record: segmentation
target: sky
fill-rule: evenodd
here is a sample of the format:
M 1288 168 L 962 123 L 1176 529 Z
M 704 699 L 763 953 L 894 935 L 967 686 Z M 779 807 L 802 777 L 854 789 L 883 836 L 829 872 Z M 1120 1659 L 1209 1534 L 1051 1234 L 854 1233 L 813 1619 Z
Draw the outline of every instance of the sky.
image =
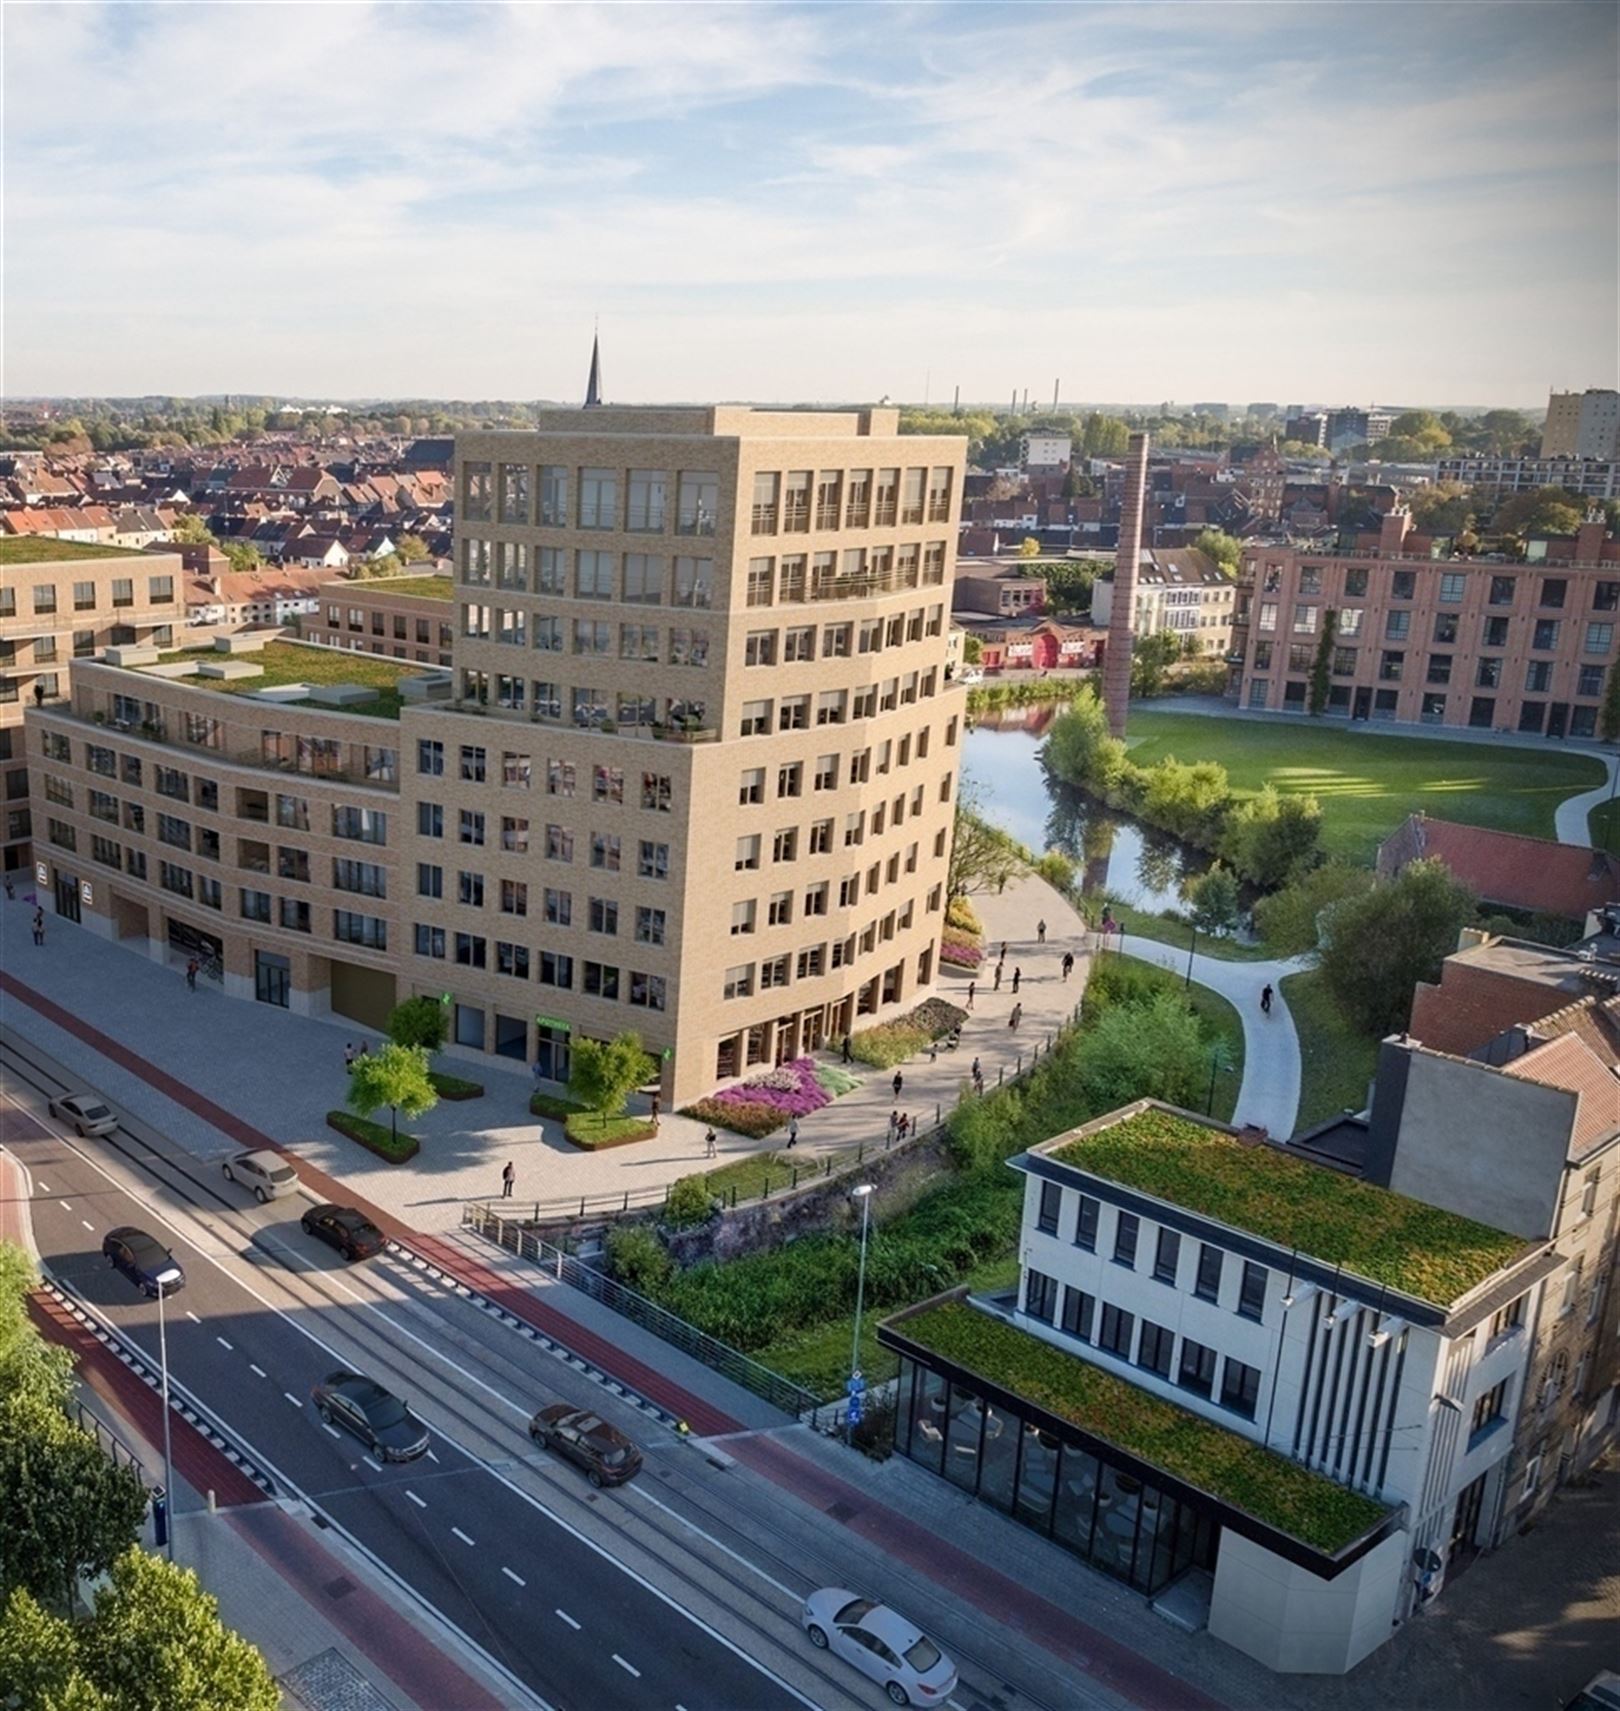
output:
M 270 393 L 286 397 L 580 398 L 598 318 L 609 400 L 892 400 L 1043 401 L 1192 401 L 1545 405 L 1547 390 L 1618 384 L 1616 4 L 840 5 L 4 5 L 3 389 L 8 394 Z

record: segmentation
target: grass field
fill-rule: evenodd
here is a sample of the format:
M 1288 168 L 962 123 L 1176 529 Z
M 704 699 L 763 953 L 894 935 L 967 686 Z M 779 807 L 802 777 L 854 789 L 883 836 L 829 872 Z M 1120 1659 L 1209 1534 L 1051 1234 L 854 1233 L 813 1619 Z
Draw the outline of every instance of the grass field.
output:
M 263 689 L 296 684 L 354 684 L 376 690 L 375 699 L 349 707 L 323 709 L 367 716 L 398 719 L 401 701 L 398 685 L 404 678 L 425 675 L 429 668 L 359 652 L 274 641 L 259 650 L 232 657 L 261 668 L 260 675 L 239 679 L 189 679 L 187 685 L 235 695 L 251 694 Z M 211 649 L 192 649 L 160 655 L 160 664 L 185 660 L 216 664 L 226 657 Z
M 1330 1000 L 1317 971 L 1311 970 L 1284 977 L 1279 985 L 1297 1030 L 1301 1056 L 1301 1095 L 1295 1130 L 1297 1134 L 1347 1109 L 1361 1110 L 1366 1102 L 1368 1084 L 1376 1069 L 1378 1042 L 1363 1035 L 1344 1022 Z
M 1384 735 L 1338 723 L 1320 726 L 1133 710 L 1130 719 L 1132 760 L 1147 765 L 1171 755 L 1186 762 L 1213 760 L 1226 768 L 1232 787 L 1241 794 L 1257 791 L 1269 782 L 1281 792 L 1315 794 L 1324 812 L 1322 844 L 1329 854 L 1360 863 L 1371 863 L 1379 843 L 1412 812 L 1422 809 L 1441 819 L 1552 838 L 1556 805 L 1567 796 L 1602 782 L 1603 766 L 1593 757 L 1543 748 L 1527 749 Z
M 1588 816 L 1589 834 L 1592 847 L 1616 855 L 1620 855 L 1620 801 L 1610 800 L 1591 810 Z
M 2 536 L 0 540 L 0 566 L 120 557 L 143 557 L 148 556 L 137 549 L 39 536 Z

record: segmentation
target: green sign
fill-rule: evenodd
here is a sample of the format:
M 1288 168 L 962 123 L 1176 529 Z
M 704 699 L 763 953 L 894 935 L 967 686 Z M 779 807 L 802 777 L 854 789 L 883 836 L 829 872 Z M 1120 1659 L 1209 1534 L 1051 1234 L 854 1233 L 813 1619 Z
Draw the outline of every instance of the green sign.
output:
M 571 1024 L 564 1020 L 541 1014 L 536 1014 L 535 1019 L 536 1025 L 543 1028 L 548 1028 L 558 1032 L 567 1033 L 571 1031 Z
M 662 1061 L 669 1061 L 672 1057 L 672 1048 L 664 1048 L 661 1053 L 661 1057 Z

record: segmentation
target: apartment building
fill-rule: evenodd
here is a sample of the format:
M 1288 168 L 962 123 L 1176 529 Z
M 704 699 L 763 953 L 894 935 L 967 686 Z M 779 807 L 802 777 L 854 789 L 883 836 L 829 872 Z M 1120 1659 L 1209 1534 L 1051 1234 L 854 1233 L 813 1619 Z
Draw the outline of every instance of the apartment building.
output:
M 1408 554 L 1409 517 L 1403 510 L 1385 518 L 1376 550 L 1344 554 L 1265 544 L 1245 549 L 1233 630 L 1234 683 L 1241 706 L 1251 710 L 1307 712 L 1315 663 L 1325 649 L 1329 676 L 1325 715 L 1573 737 L 1594 737 L 1607 674 L 1615 660 L 1620 611 L 1620 546 L 1607 539 L 1601 518 L 1584 524 L 1577 538 L 1535 563 Z
M 1140 638 L 1171 630 L 1184 642 L 1193 641 L 1199 654 L 1225 654 L 1231 647 L 1233 618 L 1236 607 L 1236 586 L 1208 556 L 1195 548 L 1142 548 L 1135 586 L 1134 634 Z M 1093 582 L 1091 610 L 1092 625 L 1106 631 L 1110 623 L 1113 601 L 1113 572 Z
M 1441 459 L 1436 463 L 1436 480 L 1478 489 L 1492 497 L 1534 492 L 1547 487 L 1567 489 L 1589 499 L 1602 500 L 1620 498 L 1620 462 L 1612 455 L 1605 459 L 1578 459 L 1573 456 L 1548 456 L 1545 451 L 1540 458 L 1509 456 L 1463 456 Z
M 1580 393 L 1551 393 L 1540 450 L 1541 459 L 1578 459 L 1612 461 L 1620 459 L 1620 393 L 1612 389 L 1588 389 Z
M 26 868 L 31 858 L 30 784 L 23 728 L 24 708 L 53 702 L 67 693 L 73 663 L 95 658 L 109 648 L 149 643 L 167 647 L 184 621 L 182 564 L 177 556 L 23 535 L 0 538 L 0 764 L 4 770 L 4 816 L 0 863 L 7 874 Z
M 1505 1473 L 1528 1356 L 1524 1332 L 1560 1262 L 1539 1243 L 1354 1179 L 1207 1119 L 1144 1100 L 1045 1143 L 1010 1162 L 1026 1179 L 1017 1297 L 985 1302 L 955 1292 L 884 1321 L 879 1340 L 900 1354 L 897 1449 L 1151 1598 L 1191 1568 L 1210 1574 L 1209 1632 L 1278 1671 L 1343 1674 L 1373 1650 L 1485 1540 Z
M 467 435 L 458 446 L 453 669 L 357 650 L 274 642 L 257 653 L 98 667 L 64 710 L 41 712 L 37 743 L 54 768 L 33 799 L 50 823 L 42 883 L 64 910 L 167 955 L 200 942 L 235 993 L 375 1021 L 397 997 L 429 992 L 450 1006 L 453 1049 L 537 1063 L 543 1076 L 567 1080 L 571 1039 L 636 1029 L 664 1064 L 666 1099 L 682 1103 L 749 1069 L 815 1050 L 933 984 L 962 733 L 961 686 L 947 677 L 949 601 L 964 441 L 899 436 L 894 410 L 843 414 L 601 408 L 542 417 L 539 432 Z M 139 793 L 176 742 L 209 787 L 203 867 L 170 852 L 113 836 L 135 805 L 144 827 L 180 810 L 136 795 L 108 803 L 107 764 Z M 417 612 L 445 613 L 444 601 L 347 582 L 322 604 L 320 635 L 414 650 Z M 90 863 L 109 870 L 86 894 Z
M 373 580 L 328 581 L 319 588 L 315 609 L 299 618 L 299 636 L 319 645 L 360 651 L 447 668 L 451 666 L 454 636 L 453 579 L 444 576 L 421 575 Z

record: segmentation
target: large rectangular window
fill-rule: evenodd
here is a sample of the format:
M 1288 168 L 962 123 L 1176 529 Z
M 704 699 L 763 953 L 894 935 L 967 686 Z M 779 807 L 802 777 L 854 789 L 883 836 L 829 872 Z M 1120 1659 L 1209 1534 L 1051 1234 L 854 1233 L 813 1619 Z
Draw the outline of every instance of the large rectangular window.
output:
M 1134 1269 L 1139 1229 L 1139 1221 L 1136 1215 L 1121 1211 L 1117 1216 L 1113 1259 L 1117 1263 Z
M 1096 1198 L 1082 1193 L 1079 1198 L 1074 1239 L 1075 1245 L 1089 1251 L 1095 1251 L 1098 1231 L 1100 1205 Z
M 1028 1315 L 1049 1324 L 1053 1322 L 1057 1303 L 1058 1284 L 1054 1278 L 1029 1267 L 1026 1271 L 1025 1311 Z
M 1063 1195 L 1062 1187 L 1052 1182 L 1043 1182 L 1040 1186 L 1040 1196 L 1037 1228 L 1041 1233 L 1055 1235 L 1058 1231 Z
M 1176 1281 L 1179 1257 L 1180 1239 L 1179 1233 L 1161 1226 L 1157 1236 L 1153 1274 L 1154 1280 L 1173 1285 Z
M 1251 1421 L 1255 1416 L 1260 1378 L 1260 1370 L 1228 1356 L 1223 1365 L 1220 1397 L 1221 1405 Z
M 1101 1311 L 1097 1340 L 1098 1346 L 1126 1360 L 1130 1359 L 1135 1325 L 1135 1315 L 1112 1304 L 1104 1304 Z

